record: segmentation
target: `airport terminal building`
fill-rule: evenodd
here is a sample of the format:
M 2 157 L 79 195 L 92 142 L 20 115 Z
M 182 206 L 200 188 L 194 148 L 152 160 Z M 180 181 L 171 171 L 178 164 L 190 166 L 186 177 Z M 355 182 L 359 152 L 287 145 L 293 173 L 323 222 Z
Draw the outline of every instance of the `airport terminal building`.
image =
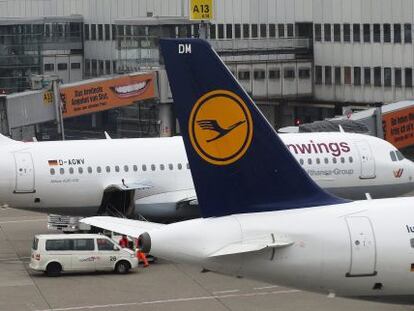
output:
M 146 136 L 142 133 L 131 130 L 135 123 L 148 122 L 156 126 L 168 119 L 169 130 L 163 134 L 174 134 L 172 101 L 158 49 L 158 37 L 207 37 L 240 82 L 258 103 L 270 122 L 277 127 L 318 120 L 342 113 L 342 106 L 363 106 L 413 98 L 414 50 L 413 46 L 414 0 L 227 0 L 214 2 L 214 20 L 202 22 L 189 20 L 189 0 L 5 0 L 0 3 L 0 87 L 8 92 L 20 91 L 29 86 L 28 77 L 33 74 L 57 75 L 66 83 L 109 75 L 156 70 L 157 74 L 158 99 L 126 107 L 116 113 L 119 136 Z M 84 121 L 98 128 L 111 118 L 110 111 L 82 117 Z M 162 135 L 163 130 L 151 131 L 151 135 Z

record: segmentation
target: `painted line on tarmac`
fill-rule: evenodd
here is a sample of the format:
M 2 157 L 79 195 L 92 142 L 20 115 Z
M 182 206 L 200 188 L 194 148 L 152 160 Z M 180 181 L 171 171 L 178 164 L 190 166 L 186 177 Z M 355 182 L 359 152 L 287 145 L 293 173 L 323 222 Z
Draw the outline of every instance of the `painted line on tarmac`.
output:
M 18 257 L 20 258 L 15 257 L 13 258 L 0 258 L 0 262 L 5 261 L 20 261 L 29 259 L 32 257 Z
M 213 295 L 224 294 L 233 293 L 240 292 L 240 290 L 239 289 L 235 289 L 233 290 L 229 290 L 217 291 L 213 291 L 212 293 Z
M 280 286 L 274 285 L 270 286 L 266 286 L 253 288 L 255 290 L 259 290 L 270 289 L 277 288 Z
M 295 290 L 286 290 L 267 292 L 261 292 L 232 294 L 222 295 L 204 296 L 184 298 L 179 298 L 160 300 L 137 302 L 124 303 L 100 305 L 78 306 L 61 308 L 43 309 L 34 311 L 63 311 L 84 310 L 88 310 L 108 308 L 118 308 L 131 306 L 150 305 L 176 303 L 184 302 L 203 301 L 220 299 L 233 298 L 240 298 L 271 295 L 289 294 L 301 292 L 300 290 Z
M 45 221 L 48 219 L 44 218 L 39 218 L 35 219 L 31 219 L 19 220 L 1 221 L 0 220 L 0 225 L 3 224 L 16 223 L 33 222 Z

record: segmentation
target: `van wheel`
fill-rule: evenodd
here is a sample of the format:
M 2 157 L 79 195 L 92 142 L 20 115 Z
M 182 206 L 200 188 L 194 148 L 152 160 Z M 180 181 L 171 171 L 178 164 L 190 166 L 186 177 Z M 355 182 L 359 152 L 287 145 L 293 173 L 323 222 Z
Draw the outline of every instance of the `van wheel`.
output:
M 115 272 L 119 274 L 127 274 L 131 267 L 129 263 L 126 261 L 121 261 L 117 263 L 115 267 Z
M 46 272 L 47 276 L 51 277 L 55 277 L 60 275 L 62 270 L 62 266 L 58 263 L 54 262 L 50 263 L 49 263 L 46 269 Z

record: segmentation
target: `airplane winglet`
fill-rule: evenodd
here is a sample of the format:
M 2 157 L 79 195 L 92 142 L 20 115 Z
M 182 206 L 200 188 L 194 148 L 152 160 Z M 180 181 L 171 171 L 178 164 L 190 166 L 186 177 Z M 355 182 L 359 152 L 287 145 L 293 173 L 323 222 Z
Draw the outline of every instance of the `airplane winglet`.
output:
M 105 131 L 104 130 L 105 139 L 112 139 L 109 134 Z

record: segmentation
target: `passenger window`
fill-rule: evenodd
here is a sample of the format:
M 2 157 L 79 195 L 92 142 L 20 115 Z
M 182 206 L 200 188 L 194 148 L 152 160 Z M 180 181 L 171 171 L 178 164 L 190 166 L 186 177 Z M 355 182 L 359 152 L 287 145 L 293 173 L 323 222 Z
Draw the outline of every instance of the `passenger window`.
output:
M 188 169 L 190 169 L 190 166 L 188 162 L 186 165 L 187 170 Z
M 133 171 L 136 172 L 138 171 L 138 169 L 137 165 L 133 165 Z
M 52 168 L 51 167 L 50 172 L 51 175 L 55 175 L 55 170 L 56 169 Z
M 61 175 L 65 174 L 64 173 L 64 168 L 60 168 L 60 170 L 59 170 Z
M 328 158 L 324 158 L 325 165 L 326 164 L 330 163 L 329 162 L 329 159 Z
M 333 163 L 336 164 L 337 163 L 337 159 L 336 158 L 332 158 Z
M 183 164 L 179 163 L 177 165 L 178 170 L 181 170 L 182 169 L 182 165 Z
M 168 166 L 170 170 L 173 170 L 173 164 L 170 163 Z
M 144 171 L 148 170 L 147 169 L 146 165 L 142 165 L 142 170 Z
M 155 171 L 156 167 L 153 163 L 151 166 L 151 170 L 154 171 Z
M 392 161 L 397 161 L 395 152 L 393 151 L 392 152 L 391 150 L 390 155 Z
M 79 251 L 89 251 L 94 250 L 94 239 L 74 239 L 73 242 L 73 249 Z
M 124 167 L 124 171 L 127 172 L 129 171 L 129 168 L 126 164 Z
M 302 159 L 299 160 L 300 165 L 304 165 L 304 160 Z
M 78 172 L 79 174 L 83 174 L 83 168 L 82 167 L 78 167 Z
M 110 166 L 106 166 L 106 172 L 109 173 L 110 173 L 111 169 Z
M 410 244 L 413 249 L 414 247 L 414 238 L 410 239 Z
M 45 248 L 46 246 L 46 251 L 63 251 L 72 250 L 72 240 L 68 239 L 61 239 L 57 240 L 47 240 L 46 243 Z
M 97 240 L 98 250 L 103 251 L 113 251 L 115 246 L 115 244 L 110 241 L 106 239 L 100 239 L 98 238 Z
M 97 170 L 97 173 L 101 173 L 102 171 L 101 167 L 99 165 L 96 170 Z
M 165 165 L 164 164 L 160 164 L 160 169 L 163 170 L 165 169 Z
M 92 172 L 92 167 L 88 167 L 87 170 L 90 175 Z
M 320 162 L 320 159 L 318 158 L 316 160 L 316 162 L 319 166 Z
M 312 165 L 312 159 L 310 158 L 308 158 L 308 164 L 311 165 Z
M 119 166 L 115 166 L 115 171 L 117 172 L 121 171 L 120 170 Z
M 343 157 L 340 158 L 341 163 L 345 163 L 345 158 Z
M 349 157 L 349 162 L 352 163 L 353 163 L 353 157 Z
M 69 168 L 69 173 L 72 174 L 74 173 L 74 168 L 72 167 Z
M 404 158 L 404 157 L 400 151 L 396 151 L 396 154 L 399 161 L 403 160 Z

